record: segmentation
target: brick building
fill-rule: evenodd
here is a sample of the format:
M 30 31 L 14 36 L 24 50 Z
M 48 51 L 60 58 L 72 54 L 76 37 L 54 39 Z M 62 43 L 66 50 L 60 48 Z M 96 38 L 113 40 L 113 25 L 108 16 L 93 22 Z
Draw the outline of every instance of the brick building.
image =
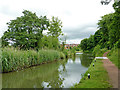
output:
M 65 49 L 70 49 L 70 47 L 72 48 L 75 47 L 76 47 L 80 44 L 65 44 Z

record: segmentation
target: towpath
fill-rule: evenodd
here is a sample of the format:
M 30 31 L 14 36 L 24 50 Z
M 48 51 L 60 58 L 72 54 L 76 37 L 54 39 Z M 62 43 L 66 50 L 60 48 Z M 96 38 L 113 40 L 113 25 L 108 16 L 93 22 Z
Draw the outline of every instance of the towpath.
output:
M 118 72 L 120 74 L 120 70 L 118 70 L 118 68 L 109 59 L 104 59 L 102 61 L 104 63 L 104 66 L 108 73 L 110 79 L 110 81 L 109 81 L 112 84 L 113 88 L 118 88 L 119 87 L 120 90 L 120 85 L 119 84 L 120 84 L 120 80 L 117 80 L 120 79 L 120 75 L 118 75 Z M 103 54 L 103 57 L 107 57 L 108 52 L 107 52 Z M 118 78 L 119 77 L 119 78 Z M 118 82 L 119 81 L 119 82 Z

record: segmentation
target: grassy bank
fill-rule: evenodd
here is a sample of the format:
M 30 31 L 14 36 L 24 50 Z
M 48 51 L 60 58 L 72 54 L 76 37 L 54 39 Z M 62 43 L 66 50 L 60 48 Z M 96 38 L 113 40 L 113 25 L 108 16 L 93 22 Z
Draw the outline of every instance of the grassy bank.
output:
M 111 60 L 120 70 L 120 48 L 118 49 L 113 49 L 109 52 L 107 56 L 108 56 L 109 60 Z
M 25 51 L 21 50 L 17 50 L 14 48 L 3 48 L 2 51 L 2 72 L 7 72 L 19 70 L 29 67 L 36 65 L 37 65 L 48 62 L 61 59 L 66 57 L 64 55 L 62 52 L 61 52 L 54 50 L 40 50 L 37 52 L 33 50 L 29 50 Z
M 80 83 L 75 85 L 74 88 L 106 88 L 113 87 L 109 84 L 108 80 L 109 80 L 107 71 L 105 69 L 103 66 L 103 64 L 101 60 L 96 60 L 96 62 L 93 61 L 90 66 L 86 73 L 84 75 L 80 82 Z M 88 72 L 90 74 L 90 78 L 89 80 L 87 76 Z M 93 68 L 93 62 L 95 66 Z
M 105 68 L 104 68 L 102 60 L 98 59 L 97 59 L 95 63 L 94 59 L 86 72 L 79 83 L 79 84 L 74 85 L 74 88 L 106 88 L 113 87 L 109 84 L 108 80 L 109 80 L 108 74 Z M 105 49 L 100 49 L 100 47 L 98 46 L 94 48 L 93 53 L 95 56 L 96 57 L 102 57 L 105 52 L 108 51 L 108 50 L 104 48 Z M 89 73 L 91 77 L 89 80 L 88 77 L 88 73 Z M 93 66 L 94 63 L 94 68 Z

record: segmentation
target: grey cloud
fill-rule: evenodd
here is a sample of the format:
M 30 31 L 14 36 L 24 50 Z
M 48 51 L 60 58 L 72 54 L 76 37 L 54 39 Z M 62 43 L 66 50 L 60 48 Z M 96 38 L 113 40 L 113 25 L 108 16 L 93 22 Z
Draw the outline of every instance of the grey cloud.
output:
M 64 33 L 68 34 L 67 35 L 67 39 L 69 40 L 78 39 L 88 38 L 89 36 L 94 34 L 97 29 L 96 30 L 97 25 L 96 24 L 92 24 L 90 25 L 85 25 L 81 27 L 75 28 L 77 29 L 72 28 L 68 28 L 64 29 Z M 89 29 L 89 28 L 93 28 L 94 29 Z

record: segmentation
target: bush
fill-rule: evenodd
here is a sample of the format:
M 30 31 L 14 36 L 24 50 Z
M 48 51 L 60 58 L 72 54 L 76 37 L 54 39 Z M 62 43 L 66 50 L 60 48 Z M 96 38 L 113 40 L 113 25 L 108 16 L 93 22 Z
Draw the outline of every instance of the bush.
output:
M 63 52 L 60 52 L 60 57 L 61 59 L 65 59 L 65 56 Z
M 65 48 L 63 51 L 63 52 L 66 58 L 68 57 L 68 52 Z
M 102 57 L 103 55 L 107 50 L 107 48 L 103 48 L 102 50 L 98 44 L 94 49 L 93 52 L 94 56 L 97 56 Z

